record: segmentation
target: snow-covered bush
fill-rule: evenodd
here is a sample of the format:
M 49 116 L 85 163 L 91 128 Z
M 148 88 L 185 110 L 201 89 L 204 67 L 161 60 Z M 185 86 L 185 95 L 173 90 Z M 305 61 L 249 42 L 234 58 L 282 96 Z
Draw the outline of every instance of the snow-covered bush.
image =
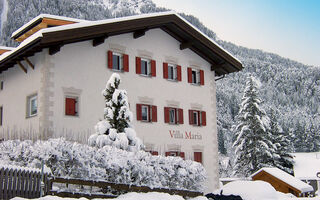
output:
M 97 123 L 95 127 L 95 134 L 91 135 L 88 141 L 90 146 L 102 147 L 106 145 L 110 145 L 124 150 L 133 151 L 137 151 L 142 149 L 143 145 L 140 139 L 136 135 L 135 131 L 131 125 L 132 117 L 132 113 L 129 109 L 129 106 L 127 94 L 125 90 L 118 89 L 121 79 L 119 74 L 113 73 L 107 83 L 105 89 L 101 92 L 105 99 L 104 120 Z
M 50 139 L 47 141 L 38 141 L 34 143 L 30 141 L 5 141 L 0 144 L 0 159 L 2 164 L 8 164 L 29 167 L 40 167 L 41 160 L 44 160 L 46 165 L 50 168 L 54 176 L 88 179 L 101 180 L 117 183 L 140 185 L 152 187 L 159 187 L 175 189 L 183 189 L 197 191 L 202 191 L 205 178 L 205 170 L 201 164 L 190 160 L 184 160 L 179 157 L 173 157 L 153 156 L 149 153 L 143 151 L 131 152 L 125 151 L 108 145 L 101 148 L 92 147 L 82 144 L 70 142 L 62 138 L 57 139 Z

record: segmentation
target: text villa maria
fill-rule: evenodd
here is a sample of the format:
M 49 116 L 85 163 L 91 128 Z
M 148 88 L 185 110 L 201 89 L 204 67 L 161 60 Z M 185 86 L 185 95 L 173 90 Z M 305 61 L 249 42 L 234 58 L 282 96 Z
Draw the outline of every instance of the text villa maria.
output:
M 198 133 L 193 133 L 190 131 L 185 131 L 173 130 L 169 130 L 170 137 L 176 139 L 189 139 L 198 140 L 202 140 L 202 135 Z

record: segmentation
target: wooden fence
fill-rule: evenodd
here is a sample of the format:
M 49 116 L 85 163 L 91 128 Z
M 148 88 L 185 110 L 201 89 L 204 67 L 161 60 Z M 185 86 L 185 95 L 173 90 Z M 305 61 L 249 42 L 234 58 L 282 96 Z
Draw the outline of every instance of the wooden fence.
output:
M 98 198 L 114 198 L 118 195 L 108 194 L 100 194 L 89 192 L 90 193 L 83 192 L 85 193 L 62 191 L 56 191 L 52 190 L 53 183 L 60 183 L 68 185 L 77 185 L 84 186 L 97 187 L 102 189 L 109 188 L 115 191 L 123 192 L 127 193 L 128 192 L 144 192 L 142 193 L 151 192 L 162 192 L 167 193 L 173 195 L 179 195 L 185 197 L 192 197 L 203 196 L 203 193 L 199 192 L 183 190 L 177 190 L 161 188 L 150 188 L 146 186 L 139 186 L 122 184 L 112 183 L 104 181 L 83 180 L 79 179 L 73 179 L 57 178 L 58 177 L 50 179 L 49 185 L 49 194 L 62 197 L 70 197 L 75 198 L 84 197 L 89 199 Z
M 21 167 L 5 166 L 0 166 L 0 199 L 6 200 L 14 197 L 35 198 L 40 198 L 41 180 L 41 170 Z M 48 178 L 48 174 L 44 174 L 44 193 L 48 192 Z

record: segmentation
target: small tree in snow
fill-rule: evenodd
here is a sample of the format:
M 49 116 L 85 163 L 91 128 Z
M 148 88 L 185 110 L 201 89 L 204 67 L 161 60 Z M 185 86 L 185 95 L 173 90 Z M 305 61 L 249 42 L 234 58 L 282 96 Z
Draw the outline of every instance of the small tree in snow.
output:
M 261 102 L 258 96 L 258 82 L 251 75 L 247 81 L 246 86 L 240 107 L 239 113 L 237 117 L 237 124 L 234 128 L 235 136 L 235 140 L 233 146 L 235 149 L 236 156 L 235 161 L 235 169 L 234 174 L 241 176 L 248 176 L 262 167 L 268 166 L 272 166 L 273 158 L 273 154 L 275 151 L 274 146 L 272 145 L 270 133 L 268 132 L 269 120 L 264 110 L 260 108 Z
M 141 140 L 136 137 L 136 133 L 131 124 L 132 118 L 132 114 L 129 108 L 128 98 L 125 90 L 118 89 L 121 81 L 119 74 L 113 73 L 106 85 L 106 88 L 101 92 L 105 99 L 104 120 L 98 122 L 95 127 L 96 133 L 92 135 L 89 139 L 89 145 L 94 146 L 102 147 L 106 145 L 110 145 L 115 146 L 121 149 L 132 151 L 140 150 L 143 146 Z

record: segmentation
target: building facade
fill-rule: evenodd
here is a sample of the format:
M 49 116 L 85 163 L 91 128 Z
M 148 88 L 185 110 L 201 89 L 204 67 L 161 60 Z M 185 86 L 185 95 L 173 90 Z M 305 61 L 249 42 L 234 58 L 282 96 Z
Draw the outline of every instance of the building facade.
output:
M 203 163 L 208 173 L 208 192 L 218 187 L 219 174 L 218 167 L 218 153 L 216 111 L 216 77 L 243 69 L 241 63 L 175 13 L 163 13 L 94 22 L 82 21 L 54 16 L 42 15 L 27 24 L 13 34 L 13 38 L 22 42 L 17 48 L 0 56 L 0 80 L 2 84 L 0 95 L 1 127 L 1 136 L 6 139 L 12 137 L 28 137 L 32 139 L 44 139 L 61 136 L 84 143 L 94 131 L 94 126 L 99 119 L 103 119 L 104 99 L 101 92 L 112 73 L 119 73 L 121 77 L 120 88 L 127 91 L 131 110 L 134 115 L 133 125 L 139 137 L 144 143 L 148 151 L 155 155 L 178 156 Z M 41 27 L 47 19 L 71 22 L 59 24 L 55 23 Z M 29 34 L 38 30 L 35 34 Z

